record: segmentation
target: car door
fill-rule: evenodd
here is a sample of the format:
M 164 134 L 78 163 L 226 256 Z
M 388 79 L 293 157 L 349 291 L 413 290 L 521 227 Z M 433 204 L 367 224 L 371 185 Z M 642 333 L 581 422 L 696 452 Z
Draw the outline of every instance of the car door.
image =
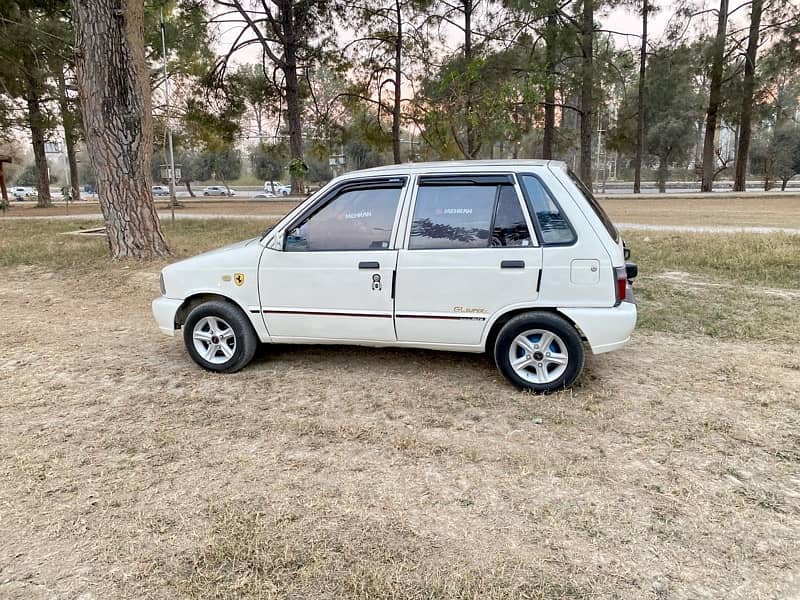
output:
M 393 287 L 397 258 L 394 240 L 401 198 L 405 188 L 406 176 L 345 182 L 298 216 L 286 229 L 282 248 L 278 250 L 267 248 L 262 255 L 259 271 L 259 289 L 263 316 L 270 336 L 278 340 L 334 340 L 372 342 L 396 341 L 393 319 Z
M 405 243 L 399 252 L 396 291 L 396 328 L 398 341 L 450 345 L 478 345 L 487 322 L 499 310 L 536 301 L 542 258 L 530 221 L 512 176 L 507 174 L 493 175 L 427 176 L 419 177 Z

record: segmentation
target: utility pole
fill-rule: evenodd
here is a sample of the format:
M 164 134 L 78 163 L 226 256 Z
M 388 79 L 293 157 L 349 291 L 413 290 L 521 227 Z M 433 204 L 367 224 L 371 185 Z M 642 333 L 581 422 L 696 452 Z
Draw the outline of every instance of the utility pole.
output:
M 169 160 L 170 167 L 169 178 L 171 220 L 175 222 L 175 208 L 177 204 L 175 188 L 175 169 L 172 131 L 170 115 L 169 92 L 169 86 L 167 66 L 167 57 L 165 37 L 165 28 L 163 12 L 163 7 L 160 12 L 161 24 L 160 22 L 163 54 L 163 65 L 166 111 Z

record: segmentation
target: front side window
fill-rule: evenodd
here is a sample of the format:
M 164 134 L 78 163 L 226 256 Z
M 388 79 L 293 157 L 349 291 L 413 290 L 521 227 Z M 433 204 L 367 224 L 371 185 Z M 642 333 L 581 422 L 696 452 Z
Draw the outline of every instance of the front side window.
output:
M 392 230 L 402 189 L 397 187 L 345 190 L 313 214 L 287 232 L 285 244 L 285 251 L 381 250 L 389 248 Z
M 538 224 L 543 243 L 547 245 L 566 245 L 574 243 L 577 238 L 569 223 L 558 205 L 538 177 L 530 175 L 521 175 L 520 179 L 530 210 Z

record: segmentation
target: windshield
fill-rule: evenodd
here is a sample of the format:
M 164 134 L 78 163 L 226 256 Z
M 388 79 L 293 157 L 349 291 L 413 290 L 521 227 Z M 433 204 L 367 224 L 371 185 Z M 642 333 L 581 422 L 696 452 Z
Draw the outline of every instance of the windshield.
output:
M 586 198 L 587 202 L 601 221 L 611 237 L 615 242 L 619 242 L 619 234 L 616 228 L 602 207 L 598 202 L 591 191 L 572 171 L 568 169 L 568 174 L 581 193 Z

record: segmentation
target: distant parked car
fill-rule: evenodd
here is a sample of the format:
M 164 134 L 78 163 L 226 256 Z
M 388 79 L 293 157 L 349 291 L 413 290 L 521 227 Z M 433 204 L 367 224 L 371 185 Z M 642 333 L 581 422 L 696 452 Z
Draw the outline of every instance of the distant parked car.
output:
M 156 185 L 152 187 L 152 192 L 154 196 L 168 196 L 170 192 L 167 186 Z
M 207 186 L 203 191 L 203 196 L 235 196 L 235 190 L 227 188 L 223 186 Z
M 272 192 L 266 191 L 265 192 L 261 192 L 257 193 L 254 197 L 256 199 L 264 199 L 273 198 L 276 196 Z
M 277 189 L 285 185 L 278 181 L 265 181 L 263 189 L 266 192 L 277 193 Z
M 34 188 L 28 187 L 15 187 L 10 190 L 12 195 L 15 199 L 20 200 L 38 196 L 38 192 Z
M 291 185 L 280 185 L 275 188 L 275 194 L 279 196 L 289 196 L 292 192 Z

